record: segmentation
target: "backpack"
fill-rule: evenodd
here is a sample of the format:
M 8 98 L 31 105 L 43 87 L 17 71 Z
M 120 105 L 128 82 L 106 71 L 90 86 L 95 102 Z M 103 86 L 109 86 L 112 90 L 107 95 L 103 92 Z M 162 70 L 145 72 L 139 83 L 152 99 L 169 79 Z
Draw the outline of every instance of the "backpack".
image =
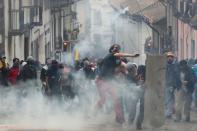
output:
M 30 79 L 36 79 L 37 75 L 37 72 L 35 66 L 34 66 L 30 64 L 26 64 L 23 69 L 22 72 L 22 74 L 23 80 Z

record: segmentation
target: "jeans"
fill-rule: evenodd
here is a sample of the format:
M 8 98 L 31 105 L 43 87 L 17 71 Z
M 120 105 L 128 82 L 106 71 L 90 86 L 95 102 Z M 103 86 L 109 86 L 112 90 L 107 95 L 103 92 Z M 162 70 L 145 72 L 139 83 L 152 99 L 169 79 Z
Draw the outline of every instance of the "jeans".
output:
M 118 94 L 118 89 L 117 89 L 115 84 L 112 82 L 100 79 L 97 79 L 96 83 L 97 85 L 98 90 L 100 98 L 97 104 L 98 108 L 102 108 L 106 101 L 107 95 L 108 94 L 110 94 L 113 100 L 114 108 L 114 110 L 116 114 L 116 121 L 121 124 L 125 122 L 124 115 L 124 113 L 122 107 L 121 99 Z
M 175 99 L 174 91 L 173 87 L 166 87 L 165 90 L 165 117 L 171 117 L 174 111 L 174 107 Z

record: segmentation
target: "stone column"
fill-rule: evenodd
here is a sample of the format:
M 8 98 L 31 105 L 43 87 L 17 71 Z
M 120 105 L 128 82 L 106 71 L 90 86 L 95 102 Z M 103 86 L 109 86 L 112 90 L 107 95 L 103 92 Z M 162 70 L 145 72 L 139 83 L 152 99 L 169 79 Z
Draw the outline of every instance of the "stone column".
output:
M 146 67 L 146 81 L 145 100 L 145 125 L 150 126 L 150 128 L 159 128 L 163 125 L 164 125 L 165 118 L 164 115 L 164 95 L 165 79 L 166 61 L 167 61 L 165 56 L 153 56 L 149 55 L 147 56 Z

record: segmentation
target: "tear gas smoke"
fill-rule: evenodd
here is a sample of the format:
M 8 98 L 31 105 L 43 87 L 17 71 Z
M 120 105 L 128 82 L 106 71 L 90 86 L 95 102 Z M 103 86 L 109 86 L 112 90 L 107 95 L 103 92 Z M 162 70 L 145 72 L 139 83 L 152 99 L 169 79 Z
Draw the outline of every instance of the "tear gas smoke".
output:
M 0 88 L 0 124 L 11 125 L 15 125 L 28 128 L 35 129 L 63 129 L 78 130 L 85 129 L 91 125 L 91 120 L 98 124 L 105 124 L 103 120 L 107 118 L 101 116 L 110 115 L 112 123 L 114 121 L 113 106 L 110 95 L 109 95 L 105 105 L 102 110 L 97 110 L 96 107 L 99 98 L 97 88 L 94 80 L 87 80 L 83 74 L 84 73 L 78 73 L 74 75 L 76 80 L 75 85 L 75 90 L 76 96 L 74 99 L 68 100 L 61 96 L 62 101 L 56 99 L 48 98 L 42 94 L 41 85 L 35 86 L 34 82 L 22 83 L 18 86 L 5 88 Z M 124 82 L 119 81 L 114 85 L 118 86 L 113 89 L 118 91 L 119 96 L 122 97 L 122 103 L 124 103 L 125 117 L 130 110 L 131 105 L 127 105 L 131 102 L 129 101 L 137 98 L 137 92 L 140 91 L 138 86 L 132 85 L 127 86 Z

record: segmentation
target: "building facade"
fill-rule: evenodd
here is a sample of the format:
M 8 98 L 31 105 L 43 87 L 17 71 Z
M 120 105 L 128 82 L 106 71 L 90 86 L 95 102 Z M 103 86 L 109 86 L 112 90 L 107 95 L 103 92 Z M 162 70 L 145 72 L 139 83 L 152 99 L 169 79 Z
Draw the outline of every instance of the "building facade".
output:
M 2 17 L 0 20 L 1 25 L 3 25 L 3 19 L 5 20 L 3 28 L 0 29 L 0 33 L 2 37 L 2 43 L 0 46 L 3 47 L 1 52 L 7 56 L 9 62 L 11 62 L 14 57 L 17 57 L 24 60 L 30 55 L 34 57 L 38 61 L 44 64 L 46 57 L 54 57 L 60 60 L 60 56 L 57 53 L 65 51 L 63 47 L 64 42 L 72 39 L 76 39 L 77 34 L 78 34 L 78 30 L 76 28 L 76 14 L 75 10 L 76 10 L 75 4 L 76 0 L 3 0 L 0 4 L 1 13 L 3 13 L 5 17 Z M 76 33 L 72 33 L 76 31 Z
M 35 27 L 43 25 L 42 24 L 42 12 L 43 4 L 41 0 L 34 0 L 36 1 L 30 0 L 4 0 L 4 4 L 5 8 L 4 7 L 5 21 L 5 53 L 8 58 L 8 61 L 10 61 L 15 57 L 17 57 L 21 59 L 25 59 L 30 55 L 34 56 L 36 60 L 39 60 L 38 53 L 37 54 L 33 51 L 35 50 L 38 52 L 38 42 L 36 46 L 35 47 L 33 37 L 34 39 L 34 33 L 33 31 Z
M 184 59 L 196 59 L 197 57 L 197 29 L 196 31 L 197 27 L 197 1 L 195 0 L 186 0 L 188 1 L 182 0 L 177 0 L 173 3 L 171 3 L 174 7 L 173 14 L 177 19 L 177 33 L 178 31 L 177 39 L 178 43 L 177 41 L 178 49 L 177 56 L 179 60 Z

